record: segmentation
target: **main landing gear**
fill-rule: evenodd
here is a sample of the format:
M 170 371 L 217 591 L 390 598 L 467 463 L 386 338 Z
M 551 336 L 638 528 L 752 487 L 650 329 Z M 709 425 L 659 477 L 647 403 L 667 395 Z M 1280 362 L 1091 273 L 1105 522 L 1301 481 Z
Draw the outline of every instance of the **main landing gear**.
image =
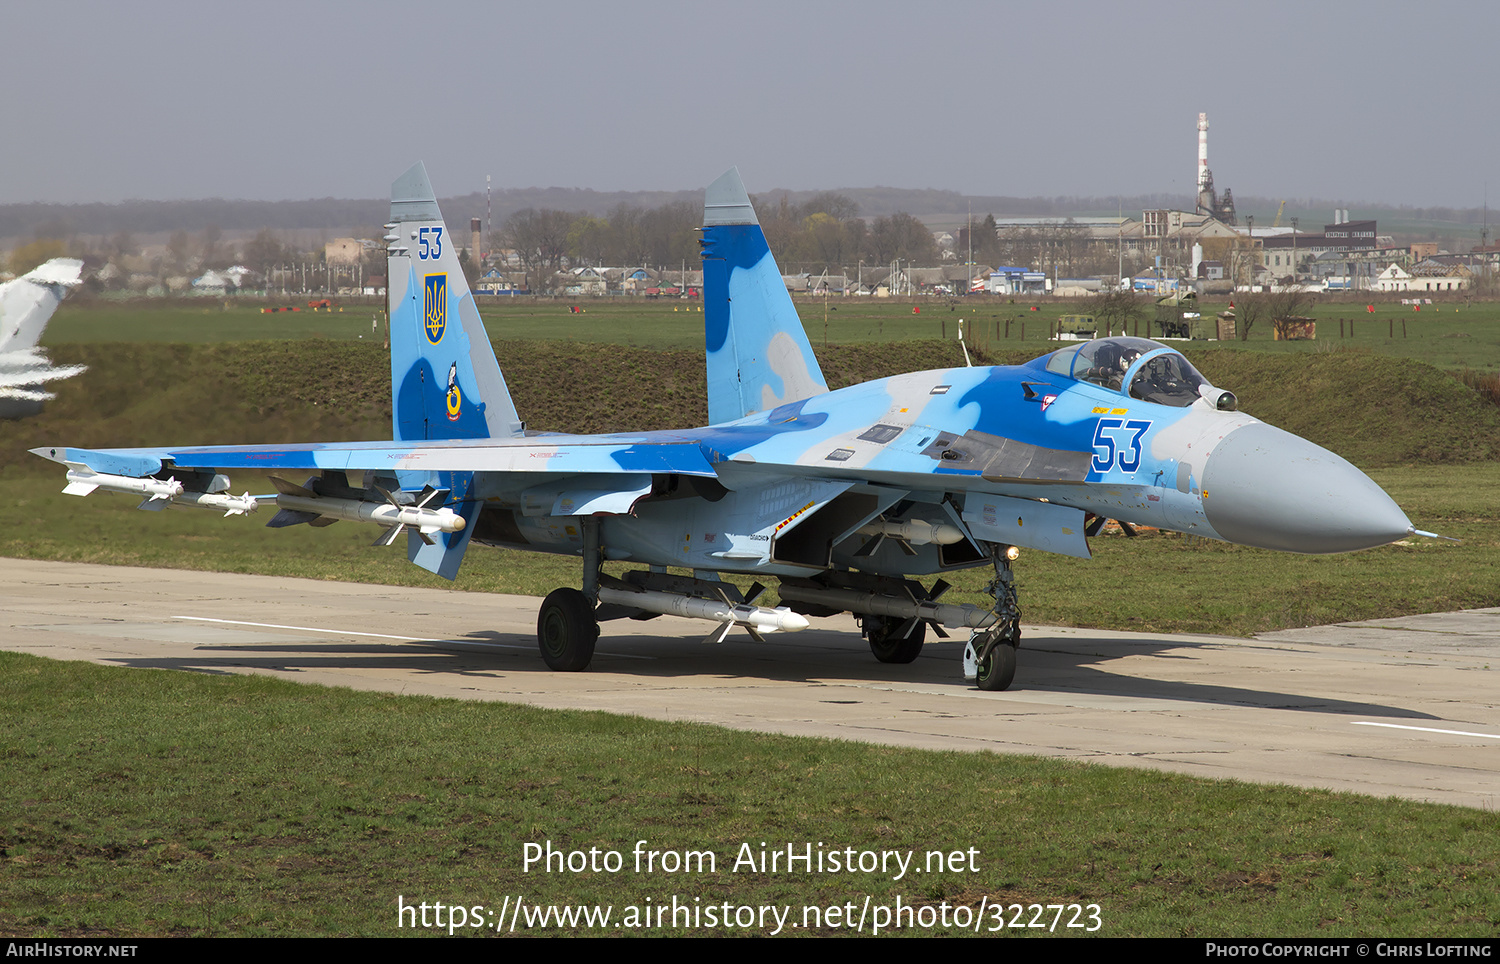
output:
M 774 608 L 754 605 L 762 589 L 757 583 L 746 596 L 715 573 L 697 572 L 691 577 L 669 575 L 661 570 L 629 572 L 621 579 L 600 574 L 601 550 L 597 520 L 583 519 L 583 589 L 559 588 L 547 596 L 538 613 L 537 636 L 542 657 L 550 669 L 561 672 L 584 671 L 592 661 L 601 620 L 623 618 L 648 619 L 663 613 L 713 620 L 721 625 L 704 641 L 719 642 L 737 625 L 759 640 L 763 633 L 807 629 L 807 615 L 855 612 L 876 660 L 891 664 L 909 664 L 921 654 L 929 622 L 940 637 L 944 626 L 972 628 L 963 656 L 964 675 L 984 691 L 1003 691 L 1011 685 L 1016 671 L 1021 619 L 1011 562 L 1018 555 L 1015 547 L 994 545 L 989 548 L 995 575 L 984 591 L 995 600 L 989 609 L 969 604 L 949 605 L 937 600 L 950 587 L 941 579 L 928 591 L 913 581 L 833 569 L 811 578 L 782 578 L 780 594 L 786 605 Z
M 600 572 L 602 556 L 597 519 L 582 519 L 584 567 L 582 591 L 563 587 L 546 596 L 538 614 L 537 633 L 539 647 L 545 663 L 554 671 L 575 672 L 588 668 L 595 650 L 600 622 L 619 618 L 649 619 L 665 613 L 719 623 L 704 642 L 721 642 L 735 626 L 741 628 L 760 641 L 765 633 L 807 629 L 808 619 L 788 608 L 759 606 L 754 602 L 765 589 L 757 583 L 745 594 L 734 585 L 721 580 L 716 572 L 695 571 L 692 577 L 671 575 L 660 569 L 630 571 L 620 579 Z
M 549 594 L 544 601 L 538 615 L 537 634 L 542 657 L 550 669 L 561 672 L 577 672 L 585 669 L 591 661 L 599 633 L 599 626 L 594 614 L 594 606 L 589 597 L 579 590 L 561 587 Z
M 541 654 L 549 669 L 561 672 L 577 672 L 586 669 L 591 661 L 599 634 L 599 624 L 595 609 L 602 557 L 598 519 L 585 517 L 582 521 L 584 571 L 582 591 L 569 588 L 557 588 L 545 598 L 538 614 L 537 635 Z
M 913 662 L 920 654 L 926 636 L 926 622 L 919 619 L 907 619 L 891 616 L 868 615 L 859 617 L 863 632 L 876 659 L 883 663 L 904 664 Z

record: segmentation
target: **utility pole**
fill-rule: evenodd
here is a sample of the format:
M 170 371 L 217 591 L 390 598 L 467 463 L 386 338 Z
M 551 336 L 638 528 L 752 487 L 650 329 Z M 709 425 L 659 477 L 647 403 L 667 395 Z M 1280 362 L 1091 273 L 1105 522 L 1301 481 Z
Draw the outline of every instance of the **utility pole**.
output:
M 1299 283 L 1298 265 L 1296 249 L 1297 236 L 1298 218 L 1294 216 L 1291 220 L 1293 231 L 1292 239 L 1293 243 L 1292 248 L 1292 274 L 1294 283 Z
M 1253 241 L 1253 216 L 1247 215 L 1246 218 L 1247 225 L 1248 253 L 1247 263 L 1248 269 L 1248 285 L 1253 290 L 1255 274 L 1254 270 L 1254 265 L 1255 259 Z

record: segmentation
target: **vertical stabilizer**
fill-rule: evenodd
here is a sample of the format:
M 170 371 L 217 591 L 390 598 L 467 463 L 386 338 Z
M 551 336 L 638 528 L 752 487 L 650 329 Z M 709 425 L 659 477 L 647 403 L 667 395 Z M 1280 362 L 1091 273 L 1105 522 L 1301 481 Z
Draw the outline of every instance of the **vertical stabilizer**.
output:
M 408 441 L 514 437 L 525 427 L 519 418 L 459 262 L 456 241 L 447 230 L 423 164 L 418 162 L 392 184 L 390 232 L 387 236 L 394 441 Z M 448 502 L 469 524 L 459 531 L 424 540 L 414 532 L 408 534 L 408 557 L 414 563 L 448 579 L 454 579 L 468 546 L 480 503 L 470 500 L 473 473 L 400 473 L 402 487 L 429 485 L 449 491 Z
M 17 279 L 0 285 L 0 354 L 30 350 L 37 346 L 49 320 L 69 290 L 80 285 L 83 262 L 77 259 L 59 258 L 49 261 Z
M 44 402 L 55 397 L 46 387 L 47 383 L 71 377 L 85 370 L 82 365 L 54 366 L 38 344 L 49 320 L 69 290 L 80 285 L 83 262 L 77 259 L 60 258 L 50 260 L 19 278 L 0 285 L 0 419 L 24 418 L 41 413 Z
M 392 185 L 390 232 L 387 236 L 394 438 L 398 441 L 512 437 L 523 429 L 459 262 L 457 241 L 447 230 L 423 164 L 419 161 Z
M 732 168 L 706 189 L 702 247 L 708 405 L 710 424 L 716 424 L 827 392 L 827 385 L 736 168 Z

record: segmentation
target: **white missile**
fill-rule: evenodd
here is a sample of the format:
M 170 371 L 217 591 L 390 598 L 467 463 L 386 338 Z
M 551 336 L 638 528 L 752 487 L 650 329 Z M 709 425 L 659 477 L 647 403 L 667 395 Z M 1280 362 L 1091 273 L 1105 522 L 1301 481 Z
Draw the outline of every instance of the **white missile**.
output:
M 98 473 L 82 464 L 69 463 L 69 469 L 66 477 L 68 484 L 62 492 L 69 495 L 86 496 L 98 488 L 126 493 L 146 496 L 149 501 L 176 499 L 184 493 L 184 485 L 173 477 L 166 480 L 152 478 L 139 478 Z
M 808 628 L 809 622 L 805 617 L 784 607 L 771 608 L 651 590 L 634 591 L 600 587 L 598 591 L 598 601 L 651 612 L 711 620 L 721 623 L 721 630 L 710 638 L 720 642 L 734 625 L 743 626 L 754 635 L 778 631 L 796 632 Z
M 226 516 L 254 512 L 258 506 L 258 501 L 247 493 L 241 496 L 185 490 L 183 484 L 175 478 L 164 480 L 149 477 L 139 478 L 98 473 L 81 464 L 70 462 L 64 494 L 86 496 L 97 489 L 146 496 L 139 509 L 159 510 L 170 504 L 188 505 L 224 511 Z M 228 479 L 219 475 L 214 482 L 227 488 Z
M 950 545 L 960 542 L 965 538 L 963 532 L 955 526 L 947 524 L 934 524 L 918 518 L 902 522 L 876 521 L 860 527 L 858 533 L 871 536 L 882 536 L 907 542 L 913 545 L 923 545 L 933 543 L 941 545 Z
M 411 527 L 426 535 L 439 531 L 451 533 L 462 530 L 467 522 L 461 515 L 446 507 L 435 510 L 416 506 L 408 506 L 351 499 L 312 497 L 281 493 L 276 496 L 276 504 L 280 509 L 313 514 L 330 519 L 373 523 L 390 528 Z
M 783 583 L 777 590 L 782 598 L 840 609 L 854 613 L 889 616 L 907 619 L 915 618 L 933 621 L 941 625 L 954 627 L 985 628 L 994 622 L 996 616 L 990 610 L 970 604 L 943 604 L 925 601 L 916 601 L 887 594 L 835 588 L 811 588 Z
M 240 496 L 229 494 L 190 492 L 186 492 L 170 500 L 175 504 L 191 505 L 214 510 L 224 510 L 225 516 L 254 513 L 260 504 L 257 499 L 247 493 Z

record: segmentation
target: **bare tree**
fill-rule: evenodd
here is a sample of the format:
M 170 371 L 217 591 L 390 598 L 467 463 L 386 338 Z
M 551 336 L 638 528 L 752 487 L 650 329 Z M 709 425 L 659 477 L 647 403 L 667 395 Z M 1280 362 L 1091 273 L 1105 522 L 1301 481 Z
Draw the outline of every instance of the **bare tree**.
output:
M 1298 286 L 1289 286 L 1279 291 L 1261 296 L 1264 300 L 1266 313 L 1269 317 L 1277 338 L 1286 339 L 1293 333 L 1294 327 L 1303 320 L 1304 312 L 1310 308 L 1313 298 Z
M 190 241 L 188 233 L 184 230 L 179 229 L 170 236 L 167 248 L 170 261 L 170 268 L 175 271 L 187 271 L 189 261 Z
M 507 246 L 514 248 L 524 267 L 535 276 L 543 278 L 561 269 L 568 252 L 568 233 L 576 215 L 557 210 L 528 208 L 515 212 L 508 220 L 502 234 Z
M 264 275 L 268 275 L 272 267 L 289 258 L 290 254 L 282 243 L 270 229 L 262 229 L 245 247 L 244 256 L 248 266 Z
M 898 259 L 934 265 L 940 258 L 932 234 L 919 219 L 903 211 L 899 211 L 889 217 L 877 218 L 867 239 L 869 260 L 879 263 L 883 263 Z
M 1259 320 L 1267 315 L 1267 295 L 1262 293 L 1251 293 L 1247 292 L 1236 296 L 1229 307 L 1234 313 L 1237 333 L 1240 341 L 1247 341 L 1252 328 Z
M 204 229 L 201 245 L 201 253 L 199 263 L 200 268 L 223 268 L 229 266 L 229 260 L 224 257 L 225 252 L 221 249 L 222 231 L 216 224 L 211 224 Z
M 1144 310 L 1140 299 L 1134 292 L 1127 289 L 1102 292 L 1090 298 L 1087 303 L 1087 312 L 1103 323 L 1106 334 L 1112 332 L 1117 321 L 1122 335 L 1126 332 L 1130 323 L 1142 317 Z
M 644 265 L 648 262 L 650 254 L 643 227 L 644 210 L 638 207 L 622 203 L 613 208 L 608 217 L 610 261 L 614 264 L 628 266 Z
M 610 236 L 609 223 L 605 220 L 580 213 L 570 226 L 567 236 L 568 253 L 570 261 L 575 264 L 603 264 L 606 256 L 610 251 Z

